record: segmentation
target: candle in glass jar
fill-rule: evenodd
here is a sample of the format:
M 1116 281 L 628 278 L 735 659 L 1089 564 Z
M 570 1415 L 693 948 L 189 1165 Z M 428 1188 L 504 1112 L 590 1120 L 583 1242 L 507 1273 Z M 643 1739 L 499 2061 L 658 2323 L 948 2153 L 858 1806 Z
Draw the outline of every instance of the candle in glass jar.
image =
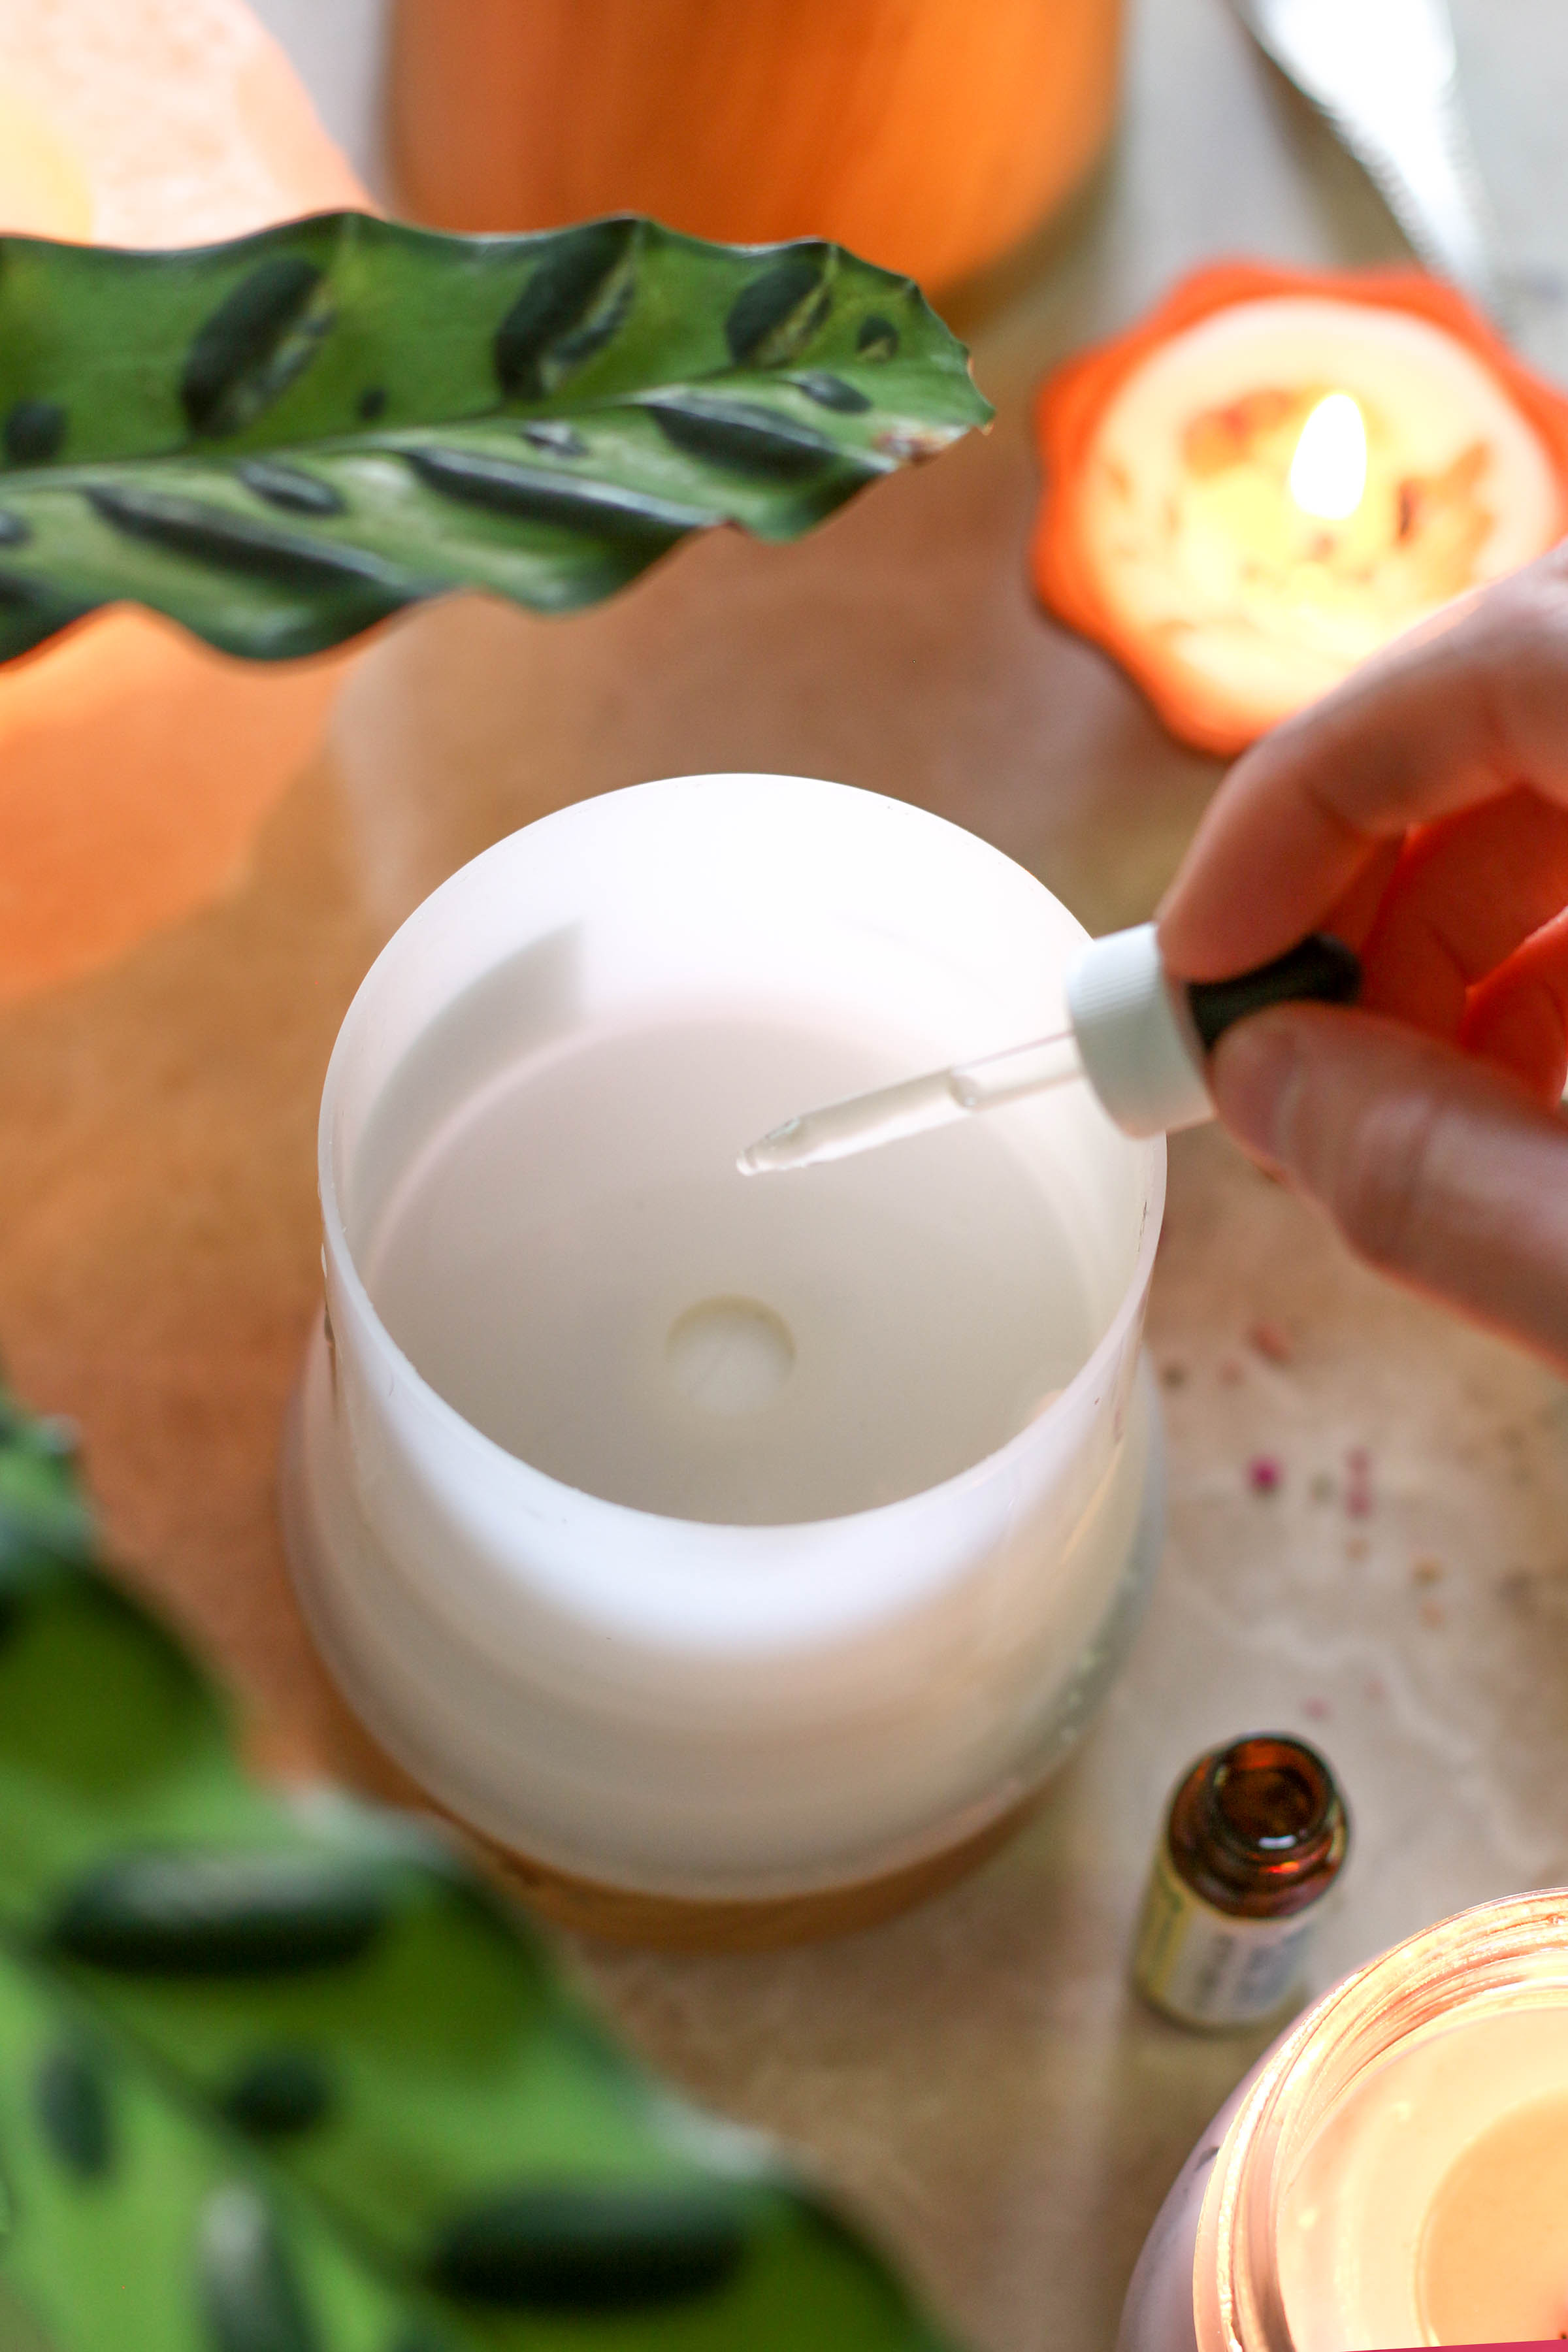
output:
M 1373 2072 L 1319 2135 L 1284 2197 L 1279 2226 L 1279 2279 L 1297 2352 L 1344 2352 L 1345 2346 L 1427 2343 L 1459 2345 L 1554 2338 L 1568 2332 L 1568 2006 L 1505 2005 L 1415 2040 Z
M 1362 2347 L 1552 2342 L 1568 2333 L 1568 1892 L 1555 1890 L 1504 1899 L 1437 1923 L 1373 1960 L 1325 1995 L 1271 2048 L 1196 2145 L 1151 2233 L 1132 2279 L 1118 2339 L 1119 2352 L 1356 2352 Z
M 1203 273 L 1124 340 L 1076 362 L 1047 385 L 1038 418 L 1049 480 L 1034 555 L 1037 584 L 1056 612 L 1117 654 L 1175 732 L 1201 747 L 1227 753 L 1336 684 L 1356 665 L 1454 600 L 1531 562 L 1568 529 L 1568 402 L 1524 372 L 1458 295 L 1422 278 L 1316 278 L 1239 268 Z

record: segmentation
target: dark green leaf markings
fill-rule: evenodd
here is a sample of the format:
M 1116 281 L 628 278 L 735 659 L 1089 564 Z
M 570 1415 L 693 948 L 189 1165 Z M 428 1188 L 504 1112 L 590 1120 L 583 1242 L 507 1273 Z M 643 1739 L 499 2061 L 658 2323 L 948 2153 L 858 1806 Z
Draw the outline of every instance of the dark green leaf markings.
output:
M 560 614 L 612 594 L 690 533 L 729 522 L 766 541 L 796 538 L 882 473 L 935 452 L 988 417 L 962 351 L 911 284 L 818 239 L 764 248 L 715 246 L 626 215 L 523 236 L 455 237 L 346 212 L 281 224 L 235 242 L 186 251 L 133 253 L 0 236 L 0 661 L 30 650 L 93 609 L 125 599 L 152 606 L 227 654 L 275 661 L 326 649 L 431 596 L 484 588 L 539 613 Z
M 237 477 L 250 490 L 271 505 L 287 511 L 321 516 L 343 513 L 347 501 L 331 484 L 300 467 L 259 458 L 240 461 L 235 468 Z
M 100 2178 L 110 2170 L 113 2149 L 110 2101 L 103 2074 L 95 2057 L 76 2043 L 64 2043 L 47 2054 L 39 2067 L 35 2086 L 36 2113 L 42 2135 L 59 2161 L 69 2170 L 86 2180 Z
M 222 2099 L 224 2113 L 240 2129 L 260 2139 L 290 2137 L 311 2130 L 331 2112 L 334 2103 L 333 2079 L 326 2061 L 313 2050 L 283 2048 L 261 2053 L 247 2063 Z
M 9 463 L 18 467 L 46 464 L 58 455 L 66 436 L 68 414 L 62 403 L 40 397 L 17 401 L 5 415 L 3 430 L 4 449 Z
M 279 529 L 202 500 L 150 488 L 115 485 L 92 488 L 88 494 L 94 509 L 116 530 L 171 552 L 303 591 L 338 591 L 347 583 L 382 597 L 382 611 L 391 611 L 408 595 L 408 581 L 380 558 Z
M 589 444 L 576 428 L 562 421 L 547 419 L 529 422 L 521 427 L 522 437 L 531 446 L 566 458 L 577 458 L 588 455 Z
M 532 400 L 550 396 L 611 341 L 627 319 L 636 293 L 636 264 L 642 224 L 624 216 L 594 223 L 563 232 L 537 263 L 496 332 L 494 350 L 496 373 L 502 391 L 510 399 Z
M 342 1856 L 285 1851 L 132 1853 L 112 1860 L 77 1884 L 64 1897 L 47 1933 L 47 1947 L 63 1958 L 124 1974 L 174 1977 L 252 1976 L 342 1966 L 364 1955 L 384 1927 L 391 1905 L 385 1874 L 349 1864 Z
M 575 478 L 521 462 L 426 446 L 408 452 L 408 463 L 424 481 L 443 495 L 505 515 L 610 538 L 647 536 L 667 543 L 718 520 L 716 512 Z
M 829 280 L 835 257 L 832 247 L 816 242 L 790 249 L 751 280 L 737 297 L 725 319 L 725 336 L 732 360 L 737 365 L 768 369 L 788 364 L 810 342 L 826 320 L 833 304 Z
M 201 2215 L 196 2252 L 200 2296 L 214 2352 L 324 2352 L 272 2211 L 258 2191 L 248 2183 L 236 2182 L 221 2187 L 209 2197 Z
M 201 326 L 191 345 L 180 380 L 180 397 L 192 431 L 206 437 L 231 435 L 256 420 L 308 365 L 333 322 L 330 307 L 316 305 L 323 274 L 319 265 L 303 256 L 282 253 L 258 263 L 229 293 Z
M 696 458 L 743 474 L 787 480 L 821 472 L 839 458 L 839 447 L 829 436 L 779 415 L 760 402 L 689 394 L 680 397 L 665 394 L 644 403 L 660 430 L 675 446 Z
M 790 380 L 816 404 L 846 415 L 865 413 L 871 405 L 868 396 L 855 386 L 841 378 L 822 371 L 807 371 L 793 376 Z
M 523 2187 L 457 2216 L 442 2232 L 429 2262 L 430 2283 L 440 2292 L 461 2301 L 515 2310 L 597 2313 L 660 2306 L 713 2294 L 734 2276 L 745 2256 L 744 2220 L 739 2199 L 700 2187 L 567 2183 Z
M 325 619 L 327 641 L 357 633 L 436 590 L 438 582 L 421 582 L 377 553 L 292 530 L 183 495 L 118 483 L 89 489 L 89 504 L 114 531 L 198 569 L 207 582 L 210 602 L 215 586 L 242 594 L 248 584 L 260 593 L 273 612 L 274 652 L 303 654 L 319 648 Z M 227 627 L 214 609 L 202 633 L 211 641 L 238 653 L 247 649 L 247 633 Z

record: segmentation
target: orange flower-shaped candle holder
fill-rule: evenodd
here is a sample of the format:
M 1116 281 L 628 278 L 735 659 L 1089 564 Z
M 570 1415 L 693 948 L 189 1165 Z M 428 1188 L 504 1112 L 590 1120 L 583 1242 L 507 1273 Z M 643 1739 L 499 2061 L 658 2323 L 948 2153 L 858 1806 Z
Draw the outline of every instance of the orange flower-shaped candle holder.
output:
M 1526 564 L 1568 531 L 1568 399 L 1521 366 L 1478 312 L 1452 289 L 1416 272 L 1310 273 L 1236 262 L 1197 272 L 1127 333 L 1071 361 L 1042 387 L 1036 417 L 1047 483 L 1031 557 L 1037 591 L 1058 617 L 1109 650 L 1147 694 L 1171 731 L 1195 747 L 1226 756 L 1333 686 L 1361 661 L 1458 596 Z

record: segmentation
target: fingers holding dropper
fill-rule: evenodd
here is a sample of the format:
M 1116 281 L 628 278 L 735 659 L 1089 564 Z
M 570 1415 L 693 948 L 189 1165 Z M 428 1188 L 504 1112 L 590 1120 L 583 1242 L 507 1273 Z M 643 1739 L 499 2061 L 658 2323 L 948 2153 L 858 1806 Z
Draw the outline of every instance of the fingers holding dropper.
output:
M 1463 1039 L 1472 994 L 1568 905 L 1568 809 L 1522 787 L 1411 833 L 1401 851 L 1362 946 L 1363 1004 L 1438 1036 Z
M 1370 663 L 1336 693 L 1265 739 L 1237 763 L 1214 802 L 1160 916 L 1161 955 L 1174 977 L 1208 980 L 1246 968 L 1321 926 L 1363 951 L 1363 1010 L 1284 1005 L 1242 1022 L 1216 1044 L 1208 1070 L 1218 1112 L 1246 1146 L 1322 1208 L 1364 1259 L 1568 1367 L 1568 1126 L 1557 1106 L 1568 1067 L 1568 547 Z
M 1271 732 L 1237 762 L 1211 805 L 1160 915 L 1161 950 L 1169 971 L 1184 979 L 1217 978 L 1271 959 L 1314 928 L 1336 929 L 1357 944 L 1409 830 L 1527 788 L 1530 796 L 1568 810 L 1568 547 L 1492 589 L 1467 612 L 1407 638 L 1365 666 L 1331 696 Z
M 1221 1116 L 1247 1147 L 1326 1213 L 1355 1252 L 1373 1265 L 1568 1367 L 1568 1126 L 1512 1073 L 1386 1019 L 1316 1005 L 1291 1005 L 1265 1012 L 1226 1034 L 1211 1056 L 1211 1082 Z
M 1543 927 L 1471 992 L 1458 1034 L 1463 1048 L 1512 1072 L 1544 1105 L 1556 1106 L 1568 1082 L 1568 914 L 1567 910 Z

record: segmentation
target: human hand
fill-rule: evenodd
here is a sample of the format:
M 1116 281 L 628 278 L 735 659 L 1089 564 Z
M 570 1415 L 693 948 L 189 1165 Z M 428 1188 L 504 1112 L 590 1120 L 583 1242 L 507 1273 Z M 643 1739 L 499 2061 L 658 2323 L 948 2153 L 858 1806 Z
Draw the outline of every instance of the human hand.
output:
M 1227 1031 L 1212 1055 L 1211 1080 L 1220 1117 L 1247 1149 L 1326 1211 L 1359 1255 L 1568 1367 L 1568 1126 L 1558 1108 L 1568 1066 L 1568 542 L 1432 633 L 1402 642 L 1244 755 L 1215 798 L 1160 913 L 1160 940 L 1168 971 L 1185 980 L 1221 978 L 1270 960 L 1313 929 L 1328 929 L 1359 948 L 1365 975 L 1359 1009 L 1279 1006 Z

